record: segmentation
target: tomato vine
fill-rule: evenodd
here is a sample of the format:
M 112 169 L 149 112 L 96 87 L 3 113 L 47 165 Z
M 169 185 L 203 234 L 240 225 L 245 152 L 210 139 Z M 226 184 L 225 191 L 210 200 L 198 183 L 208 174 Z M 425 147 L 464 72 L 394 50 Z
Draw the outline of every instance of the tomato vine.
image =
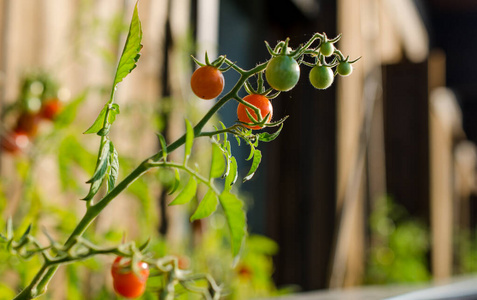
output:
M 161 147 L 159 151 L 141 162 L 131 173 L 118 183 L 119 155 L 109 135 L 112 125 L 120 111 L 114 97 L 117 85 L 136 67 L 142 47 L 142 31 L 136 5 L 131 22 L 127 39 L 114 78 L 110 97 L 94 122 L 84 133 L 98 135 L 100 139 L 95 171 L 89 181 L 90 187 L 88 194 L 82 199 L 86 204 L 86 212 L 63 245 L 46 234 L 50 242 L 47 246 L 40 244 L 36 238 L 30 235 L 30 226 L 18 240 L 13 235 L 10 221 L 5 235 L 0 235 L 0 240 L 12 253 L 26 258 L 38 254 L 43 257 L 43 265 L 29 285 L 20 292 L 15 299 L 32 299 L 44 294 L 51 279 L 60 265 L 85 259 L 95 255 L 106 254 L 120 256 L 131 260 L 132 276 L 140 276 L 142 271 L 137 269 L 138 262 L 144 262 L 168 279 L 162 294 L 162 299 L 173 299 L 175 285 L 180 284 L 189 291 L 198 293 L 207 299 L 219 299 L 225 290 L 209 274 L 191 274 L 180 269 L 177 257 L 151 258 L 147 252 L 147 242 L 139 246 L 132 242 L 105 248 L 94 244 L 81 237 L 100 213 L 121 193 L 141 175 L 153 168 L 166 168 L 174 171 L 176 182 L 170 192 L 174 194 L 182 182 L 183 187 L 169 205 L 187 204 L 196 194 L 198 184 L 207 187 L 207 192 L 191 216 L 191 221 L 207 217 L 216 211 L 218 206 L 222 207 L 228 224 L 233 255 L 238 260 L 246 232 L 246 217 L 242 202 L 231 190 L 238 177 L 237 161 L 232 154 L 229 136 L 244 141 L 250 148 L 251 167 L 243 180 L 250 180 L 259 167 L 262 155 L 258 147 L 260 142 L 271 142 L 279 136 L 287 115 L 276 121 L 272 120 L 273 105 L 270 101 L 283 92 L 291 90 L 300 79 L 300 66 L 305 65 L 312 68 L 309 79 L 314 87 L 324 89 L 332 84 L 335 75 L 348 76 L 353 70 L 352 66 L 357 60 L 351 61 L 334 46 L 341 36 L 329 40 L 325 34 L 316 33 L 305 43 L 294 49 L 289 46 L 289 39 L 280 42 L 273 48 L 265 41 L 265 45 L 270 54 L 270 59 L 247 70 L 222 55 L 211 63 L 206 53 L 204 64 L 193 58 L 200 68 L 192 75 L 191 88 L 198 97 L 204 99 L 214 99 L 222 93 L 225 79 L 222 73 L 231 70 L 241 75 L 232 89 L 221 96 L 197 124 L 193 125 L 186 119 L 186 132 L 174 142 L 168 144 L 163 136 L 158 136 Z M 211 164 L 207 177 L 194 167 L 189 166 L 194 140 L 205 136 L 211 139 Z M 228 127 L 222 123 L 212 131 L 204 131 L 205 126 L 222 106 L 231 101 L 238 103 L 238 122 Z M 183 145 L 184 155 L 182 162 L 172 161 L 169 154 Z M 43 113 L 47 118 L 51 118 L 58 107 L 52 106 Z M 254 131 L 265 127 L 279 127 L 274 133 Z M 108 189 L 104 196 L 98 197 L 98 191 L 103 184 Z M 224 178 L 224 187 L 218 187 L 214 181 L 218 178 Z M 204 280 L 208 283 L 206 287 L 192 284 Z M 249 94 L 244 97 L 238 95 L 243 89 Z M 261 101 L 251 101 L 255 98 Z

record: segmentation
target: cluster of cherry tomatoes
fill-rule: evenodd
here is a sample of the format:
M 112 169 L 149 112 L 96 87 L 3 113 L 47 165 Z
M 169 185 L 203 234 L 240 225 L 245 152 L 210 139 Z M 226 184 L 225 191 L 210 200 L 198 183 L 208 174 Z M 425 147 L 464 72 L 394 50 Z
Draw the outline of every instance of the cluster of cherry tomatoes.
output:
M 6 111 L 17 114 L 16 119 L 11 129 L 6 129 L 2 128 L 0 142 L 1 149 L 5 152 L 13 154 L 17 154 L 26 150 L 32 141 L 37 135 L 39 126 L 42 121 L 53 121 L 59 113 L 63 106 L 58 97 L 58 88 L 56 83 L 44 74 L 34 74 L 27 77 L 23 80 L 18 101 L 13 104 Z
M 312 67 L 309 76 L 310 83 L 317 89 L 326 89 L 332 85 L 335 75 L 348 76 L 352 73 L 353 69 L 352 63 L 356 61 L 349 61 L 349 58 L 344 58 L 341 53 L 335 48 L 334 43 L 339 37 L 335 40 L 327 40 L 325 36 L 318 49 L 316 62 L 312 64 L 301 61 L 300 62 Z M 265 77 L 270 87 L 279 92 L 285 92 L 290 90 L 295 87 L 300 77 L 300 69 L 299 64 L 292 54 L 291 49 L 286 46 L 284 50 L 279 53 L 275 53 L 270 49 L 272 57 L 268 62 L 265 71 Z M 268 92 L 261 92 L 257 90 L 250 93 L 242 99 L 237 108 L 237 116 L 240 123 L 244 126 L 250 129 L 262 129 L 266 123 L 270 122 L 273 113 L 273 109 Z M 191 78 L 191 88 L 195 95 L 202 99 L 208 100 L 216 98 L 222 93 L 224 86 L 224 77 L 222 73 L 229 68 L 221 69 L 223 59 L 210 64 L 206 55 L 206 65 L 202 64 L 193 74 Z M 259 110 L 261 117 L 257 119 L 257 115 L 251 107 L 242 103 L 244 102 L 250 104 Z M 326 63 L 324 58 L 335 56 L 335 58 L 331 65 Z M 258 122 L 258 120 L 267 118 L 265 122 Z M 336 65 L 336 71 L 332 70 Z
M 16 123 L 12 130 L 2 134 L 1 141 L 1 147 L 3 151 L 13 154 L 17 154 L 25 150 L 30 144 L 30 143 L 37 134 L 39 125 L 41 121 L 53 121 L 62 108 L 62 102 L 57 98 L 49 98 L 42 101 L 40 109 L 38 111 L 22 110 L 18 116 Z

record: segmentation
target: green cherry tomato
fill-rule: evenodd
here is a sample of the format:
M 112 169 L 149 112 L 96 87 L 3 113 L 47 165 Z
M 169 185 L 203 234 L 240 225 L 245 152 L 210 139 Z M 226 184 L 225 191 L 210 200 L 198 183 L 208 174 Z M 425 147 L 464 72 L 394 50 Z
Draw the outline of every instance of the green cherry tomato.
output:
M 273 58 L 268 63 L 265 73 L 266 79 L 269 85 L 273 88 L 279 91 L 288 91 L 292 89 L 297 83 L 299 79 L 300 75 L 300 69 L 298 64 L 294 58 L 285 55 L 281 55 Z
M 333 44 L 334 43 L 329 42 L 325 42 L 321 44 L 320 48 L 320 52 L 326 57 L 331 56 L 334 52 L 335 48 Z
M 353 69 L 353 66 L 348 62 L 340 62 L 337 67 L 337 71 L 339 75 L 344 76 L 348 76 L 352 73 Z
M 332 85 L 332 84 L 334 80 L 334 75 L 332 69 L 329 67 L 319 65 L 315 65 L 317 66 L 313 67 L 309 74 L 309 79 L 311 83 L 315 88 L 320 89 L 325 89 Z

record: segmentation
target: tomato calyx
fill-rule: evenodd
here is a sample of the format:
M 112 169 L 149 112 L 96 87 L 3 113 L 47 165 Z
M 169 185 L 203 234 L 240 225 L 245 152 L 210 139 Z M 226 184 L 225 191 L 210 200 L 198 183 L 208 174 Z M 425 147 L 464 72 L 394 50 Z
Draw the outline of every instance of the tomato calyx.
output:
M 269 99 L 263 95 L 257 94 L 249 94 L 242 99 L 238 99 L 239 103 L 237 110 L 238 122 L 244 126 L 250 129 L 260 129 L 266 126 L 271 119 L 273 114 L 273 107 Z
M 259 73 L 258 72 L 256 82 L 257 88 L 253 87 L 249 80 L 245 81 L 244 86 L 244 88 L 248 94 L 256 94 L 264 96 L 269 99 L 269 100 L 274 99 L 280 94 L 280 90 L 272 94 L 269 94 L 275 89 L 272 87 L 265 89 L 263 76 L 264 72 L 263 71 Z
M 206 50 L 205 55 L 205 63 L 201 63 L 198 59 L 191 55 L 191 57 L 198 66 L 202 67 L 206 66 L 210 66 L 215 68 L 221 72 L 225 72 L 232 68 L 236 64 L 234 63 L 230 63 L 230 62 L 226 57 L 225 55 L 221 55 L 218 57 L 212 62 L 211 63 L 207 52 Z M 222 64 L 223 65 L 226 64 L 227 66 L 222 68 Z

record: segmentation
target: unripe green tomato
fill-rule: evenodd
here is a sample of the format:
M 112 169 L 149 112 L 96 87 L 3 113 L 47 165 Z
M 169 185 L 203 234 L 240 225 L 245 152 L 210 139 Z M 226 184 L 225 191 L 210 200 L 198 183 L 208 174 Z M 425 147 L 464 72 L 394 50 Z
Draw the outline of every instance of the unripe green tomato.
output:
M 337 71 L 339 75 L 344 76 L 348 76 L 352 73 L 353 69 L 353 66 L 348 62 L 340 62 L 337 67 Z
M 329 67 L 317 65 L 318 66 L 313 67 L 309 74 L 309 79 L 311 83 L 315 88 L 320 89 L 325 89 L 332 85 L 332 84 L 334 80 L 334 75 L 332 69 Z
M 333 44 L 334 43 L 329 42 L 325 42 L 321 44 L 320 48 L 320 52 L 326 57 L 331 56 L 334 52 L 335 48 Z
M 269 85 L 273 88 L 279 91 L 288 91 L 292 89 L 297 83 L 299 79 L 300 75 L 300 69 L 298 64 L 294 58 L 288 56 L 283 55 L 272 58 L 268 64 L 265 73 L 266 79 Z

